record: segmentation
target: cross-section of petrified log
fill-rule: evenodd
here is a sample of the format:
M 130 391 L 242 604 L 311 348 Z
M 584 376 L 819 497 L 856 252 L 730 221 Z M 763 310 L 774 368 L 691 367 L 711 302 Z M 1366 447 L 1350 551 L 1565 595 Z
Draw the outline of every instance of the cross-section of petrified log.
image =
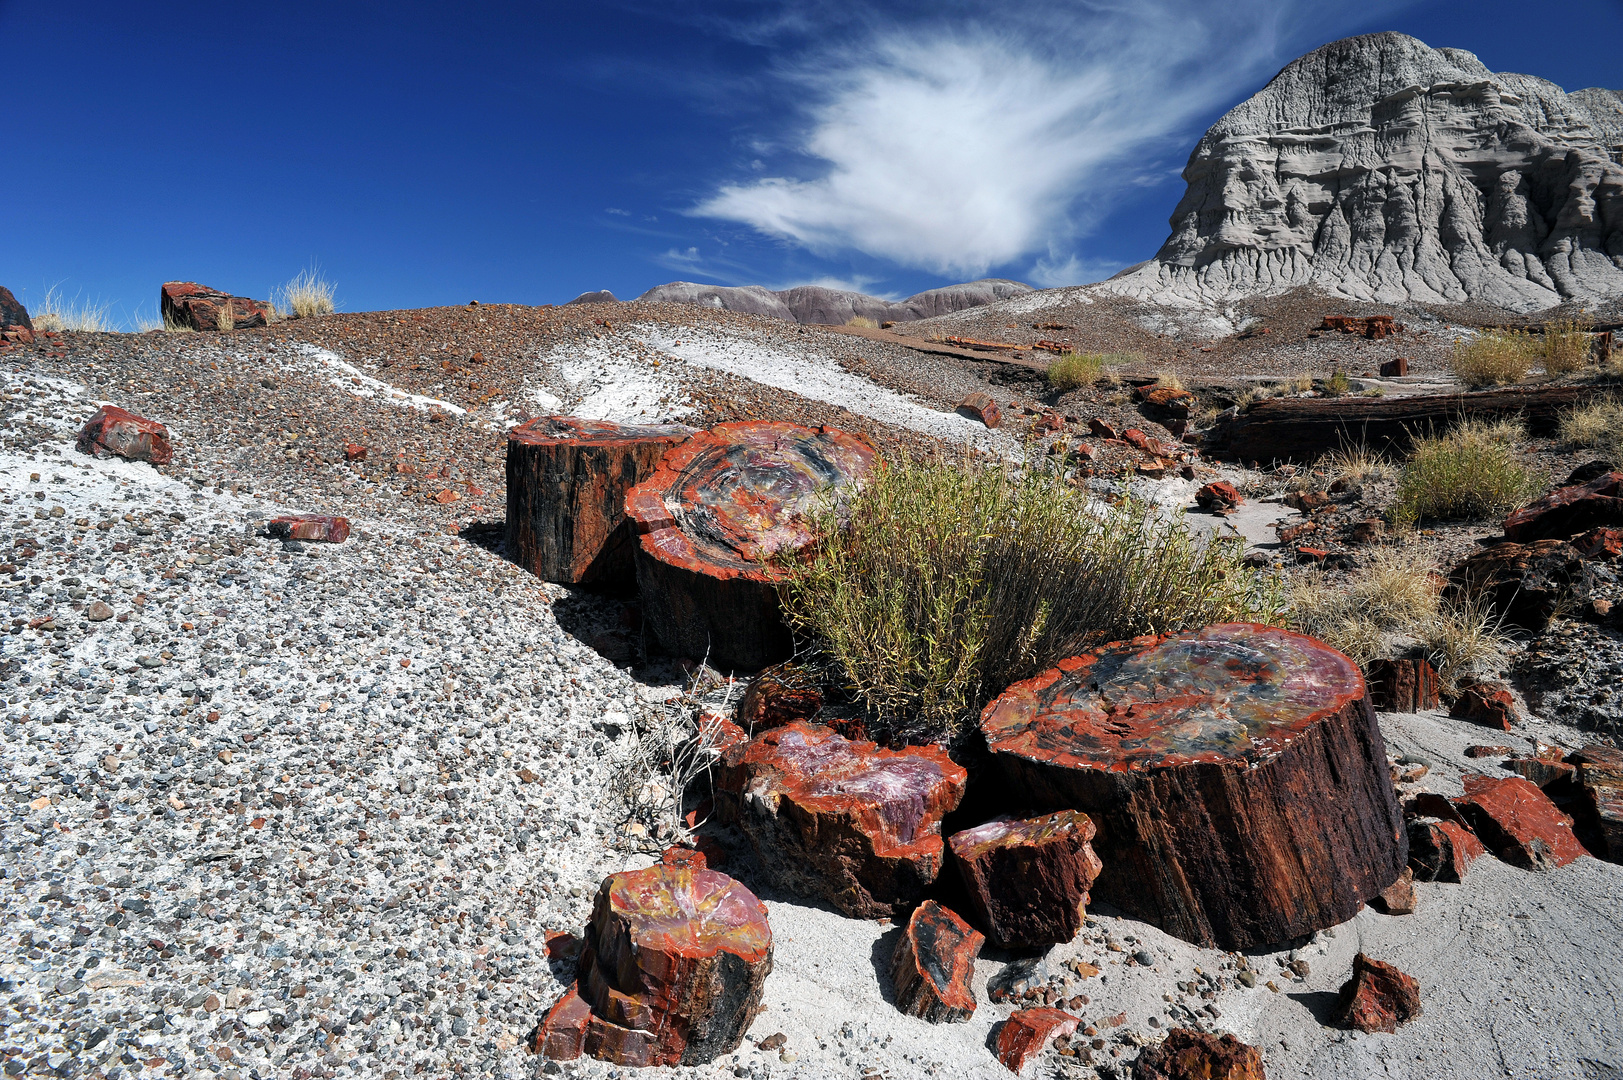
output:
M 1102 867 L 1089 842 L 1097 830 L 1086 814 L 1068 810 L 1030 819 L 1002 818 L 950 836 L 948 843 L 958 865 L 976 917 L 995 943 L 1008 948 L 1040 947 L 1070 941 L 1081 928 L 1091 885 Z
M 977 1004 L 971 983 L 975 961 L 986 939 L 954 913 L 933 900 L 926 900 L 912 913 L 892 957 L 892 973 L 896 1004 L 901 1011 L 933 1023 L 966 1021 L 973 1013 Z
M 980 725 L 1013 790 L 1045 809 L 1068 808 L 1087 812 L 1099 829 L 1093 845 L 1104 863 L 1092 894 L 1189 941 L 1231 949 L 1281 941 L 1343 922 L 1399 876 L 1408 856 L 1403 819 L 1387 770 L 1384 744 L 1357 664 L 1319 641 L 1278 629 L 1254 624 L 1225 624 L 1174 636 L 1138 638 L 1069 660 L 1008 690 L 985 709 Z
M 576 986 L 547 1013 L 536 1033 L 536 1049 L 560 1060 L 585 1054 L 622 1065 L 702 1065 L 736 1049 L 758 1013 L 765 979 L 771 968 L 772 942 L 764 905 L 742 884 L 716 871 L 665 863 L 644 870 L 610 875 L 599 889 L 581 956 Z
M 174 455 L 165 425 L 111 405 L 99 407 L 78 435 L 76 447 L 79 451 L 99 458 L 114 455 L 131 460 L 149 462 L 156 465 L 170 464 Z
M 729 748 L 719 771 L 719 795 L 733 804 L 731 812 L 756 848 L 765 876 L 779 887 L 799 895 L 820 897 L 852 918 L 890 917 L 898 906 L 918 900 L 940 872 L 944 847 L 939 823 L 963 798 L 968 773 L 937 747 L 910 747 L 895 751 L 848 739 L 821 725 L 796 722 L 761 733 L 751 741 Z
M 563 583 L 631 583 L 634 574 L 632 553 L 635 539 L 624 516 L 624 498 L 630 489 L 652 474 L 664 453 L 693 434 L 693 429 L 680 425 L 627 425 L 562 416 L 543 416 L 509 431 L 506 464 L 507 498 L 506 547 L 509 558 L 545 580 Z
M 637 534 L 636 573 L 646 621 L 667 651 L 731 667 L 756 669 L 788 657 L 791 639 L 780 617 L 776 585 L 782 573 L 769 562 L 776 553 L 805 546 L 813 536 L 804 515 L 826 492 L 858 481 L 871 468 L 876 452 L 866 439 L 827 427 L 815 429 L 784 422 L 720 423 L 665 454 L 656 472 L 626 495 L 626 512 Z

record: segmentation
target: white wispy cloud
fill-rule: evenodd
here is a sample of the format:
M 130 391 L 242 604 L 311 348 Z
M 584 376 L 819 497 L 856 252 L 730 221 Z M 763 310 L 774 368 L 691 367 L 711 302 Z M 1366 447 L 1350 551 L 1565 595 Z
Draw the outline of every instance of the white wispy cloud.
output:
M 1255 88 L 1292 56 L 1338 35 L 1354 15 L 1342 5 L 1299 0 L 1264 0 L 1216 5 L 1200 0 L 1146 0 L 1102 3 L 1038 0 L 1024 5 L 947 3 L 915 17 L 874 18 L 846 35 L 819 35 L 863 42 L 829 49 L 813 46 L 780 71 L 809 103 L 797 132 L 756 137 L 789 148 L 762 176 L 756 152 L 739 164 L 740 180 L 725 184 L 692 209 L 698 215 L 739 222 L 824 255 L 855 251 L 943 274 L 972 276 L 1036 256 L 1031 275 L 1055 280 L 1094 269 L 1074 241 L 1115 197 L 1179 163 L 1193 143 L 1195 122 Z M 772 23 L 755 22 L 748 34 L 769 39 Z M 1372 9 L 1398 0 L 1370 0 L 1355 13 L 1362 20 Z

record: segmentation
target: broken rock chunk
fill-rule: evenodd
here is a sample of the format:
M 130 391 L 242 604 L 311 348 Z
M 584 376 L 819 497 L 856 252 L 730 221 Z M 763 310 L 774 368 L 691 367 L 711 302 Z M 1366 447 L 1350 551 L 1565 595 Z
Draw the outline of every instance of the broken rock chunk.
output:
M 1196 503 L 1203 509 L 1212 513 L 1228 514 L 1243 503 L 1243 498 L 1237 489 L 1228 481 L 1214 481 L 1203 486 L 1195 496 Z
M 191 282 L 167 282 L 160 289 L 160 314 L 166 323 L 200 331 L 233 330 L 266 326 L 274 317 L 274 309 L 269 303 L 235 296 Z
M 1379 659 L 1369 662 L 1367 676 L 1372 702 L 1379 711 L 1413 713 L 1436 708 L 1440 699 L 1437 673 L 1428 660 L 1418 659 Z
M 1405 867 L 1398 879 L 1379 893 L 1372 903 L 1377 909 L 1389 915 L 1405 915 L 1414 913 L 1417 905 L 1416 896 L 1413 884 L 1416 875 L 1411 867 Z
M 166 426 L 111 405 L 104 405 L 97 410 L 79 433 L 76 446 L 79 451 L 99 458 L 112 456 L 159 465 L 169 464 L 174 457 Z
M 1132 1074 L 1133 1080 L 1266 1080 L 1260 1048 L 1243 1043 L 1232 1034 L 1219 1035 L 1182 1028 L 1169 1030 L 1165 1040 L 1142 1051 L 1135 1062 Z
M 1074 1033 L 1080 1022 L 1078 1018 L 1060 1010 L 1049 1008 L 1036 1008 L 1017 1011 L 1000 1027 L 996 1039 L 998 1059 L 1009 1069 L 1018 1075 L 1025 1075 L 1037 1057 L 1057 1037 Z
M 966 396 L 958 405 L 955 410 L 957 414 L 979 421 L 989 428 L 997 428 L 1001 421 L 1001 412 L 996 402 L 990 395 L 983 392 L 973 392 Z
M 1563 540 L 1597 526 L 1623 524 L 1623 472 L 1613 471 L 1584 482 L 1560 488 L 1540 499 L 1512 512 L 1505 520 L 1503 530 L 1508 540 L 1523 544 L 1552 539 Z
M 1515 700 L 1509 688 L 1498 682 L 1475 682 L 1462 687 L 1450 710 L 1450 716 L 1496 730 L 1509 731 L 1516 716 Z M 1510 748 L 1504 748 L 1506 754 Z M 1472 756 L 1468 748 L 1467 755 Z
M 976 919 L 999 945 L 1008 948 L 1041 947 L 1072 940 L 1081 928 L 1090 887 L 1103 866 L 1089 843 L 1097 831 L 1088 815 L 1068 810 L 1022 821 L 1005 817 L 953 835 L 948 842 L 969 895 Z
M 1525 869 L 1548 869 L 1568 864 L 1586 853 L 1574 834 L 1571 822 L 1535 784 L 1520 776 L 1496 778 L 1468 773 L 1463 779 L 1465 794 L 1454 801 L 1485 846 L 1505 861 Z
M 1613 863 L 1623 863 L 1623 751 L 1600 744 L 1590 744 L 1573 754 L 1571 759 L 1577 767 L 1577 780 L 1583 793 L 1583 802 L 1593 824 L 1601 850 L 1597 854 Z
M 1468 556 L 1452 571 L 1447 595 L 1452 598 L 1479 599 L 1489 604 L 1512 626 L 1540 632 L 1560 608 L 1570 603 L 1580 605 L 1588 599 L 1594 582 L 1593 571 L 1572 545 L 1560 539 L 1544 539 L 1529 543 L 1501 543 Z
M 973 1013 L 977 1004 L 971 983 L 975 961 L 986 939 L 950 910 L 928 899 L 912 914 L 893 954 L 891 969 L 897 1007 L 903 1012 L 933 1023 L 966 1021 Z
M 1355 957 L 1352 977 L 1342 986 L 1335 1016 L 1336 1022 L 1342 1026 L 1366 1032 L 1395 1032 L 1397 1027 L 1422 1014 L 1418 982 L 1392 965 L 1372 959 L 1360 951 Z
M 1464 825 L 1452 820 L 1411 822 L 1408 829 L 1410 864 L 1415 880 L 1454 883 L 1461 882 L 1471 862 L 1486 853 L 1486 849 L 1478 838 Z
M 287 541 L 343 543 L 350 535 L 350 524 L 347 518 L 321 515 L 290 515 L 271 519 L 266 526 L 266 534 L 272 538 Z

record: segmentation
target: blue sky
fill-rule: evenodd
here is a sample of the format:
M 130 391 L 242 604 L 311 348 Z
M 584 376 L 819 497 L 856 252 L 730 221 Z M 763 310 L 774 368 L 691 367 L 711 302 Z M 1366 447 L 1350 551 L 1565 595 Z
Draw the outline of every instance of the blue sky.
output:
M 1623 0 L 1309 3 L 1176 0 L 830 3 L 813 0 L 468 4 L 292 1 L 271 5 L 0 0 L 0 98 L 9 122 L 0 167 L 0 280 L 32 307 L 51 285 L 66 297 L 108 304 L 120 323 L 155 313 L 158 284 L 177 277 L 259 297 L 313 263 L 336 283 L 341 310 L 367 310 L 468 302 L 556 303 L 599 287 L 625 298 L 672 279 L 778 287 L 819 281 L 895 296 L 990 273 L 1048 285 L 1095 280 L 1154 253 L 1183 186 L 1177 175 L 1200 131 L 1297 55 L 1335 38 L 1388 28 L 1477 53 L 1490 68 L 1539 75 L 1569 88 L 1622 85 Z

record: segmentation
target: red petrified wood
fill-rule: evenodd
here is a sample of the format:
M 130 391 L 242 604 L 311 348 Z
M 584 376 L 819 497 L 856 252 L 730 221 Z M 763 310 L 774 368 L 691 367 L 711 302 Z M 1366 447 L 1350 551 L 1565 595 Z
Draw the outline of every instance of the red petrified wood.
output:
M 1450 716 L 1501 731 L 1510 731 L 1512 722 L 1516 715 L 1515 700 L 1508 687 L 1498 683 L 1476 682 L 1463 687 L 1451 708 Z
M 891 970 L 897 1007 L 903 1012 L 933 1023 L 967 1021 L 974 1012 L 977 1004 L 971 983 L 975 961 L 986 939 L 950 910 L 929 899 L 913 912 L 893 954 Z
M 1577 767 L 1577 780 L 1581 788 L 1586 809 L 1598 834 L 1600 850 L 1595 853 L 1613 863 L 1623 863 L 1623 751 L 1599 744 L 1589 744 L 1574 754 L 1571 759 Z
M 1001 819 L 952 835 L 948 842 L 966 886 L 976 918 L 998 944 L 1009 949 L 1047 946 L 1072 940 L 1081 927 L 1091 885 L 1102 867 L 1089 842 L 1097 832 L 1089 816 L 1073 811 L 1062 811 L 1028 820 Z
M 1486 848 L 1466 826 L 1450 820 L 1412 822 L 1409 827 L 1410 861 L 1415 880 L 1455 883 L 1461 882 L 1471 862 L 1486 853 Z
M 350 524 L 347 518 L 321 515 L 294 515 L 274 518 L 267 523 L 266 534 L 274 539 L 334 543 L 343 543 L 350 535 Z
M 1214 481 L 1203 486 L 1196 494 L 1196 503 L 1203 509 L 1213 513 L 1228 514 L 1243 503 L 1243 498 L 1235 487 L 1227 481 Z
M 633 553 L 635 538 L 625 520 L 624 497 L 629 490 L 652 474 L 664 453 L 693 434 L 693 429 L 680 425 L 636 426 L 564 416 L 543 416 L 512 429 L 508 434 L 506 464 L 507 499 L 506 548 L 509 559 L 545 580 L 569 584 L 600 583 L 629 585 L 634 578 Z
M 1084 810 L 1099 827 L 1094 846 L 1104 863 L 1092 894 L 1191 942 L 1233 949 L 1281 941 L 1340 923 L 1397 878 L 1407 860 L 1406 832 L 1385 761 L 1385 747 L 1358 667 L 1348 658 L 1311 638 L 1256 624 L 1223 624 L 1195 632 L 1116 643 L 1013 686 L 985 709 L 980 725 L 1011 786 L 1042 806 Z
M 1485 846 L 1505 861 L 1525 869 L 1548 869 L 1565 865 L 1587 853 L 1573 834 L 1572 823 L 1536 785 L 1521 776 L 1495 778 L 1469 773 L 1463 779 L 1465 794 L 1454 801 Z
M 823 708 L 823 698 L 819 680 L 811 670 L 796 663 L 783 663 L 763 671 L 749 684 L 740 700 L 737 713 L 738 724 L 748 731 L 759 732 L 798 720 L 816 721 Z
M 988 428 L 997 428 L 1001 421 L 1001 412 L 993 397 L 983 392 L 974 392 L 964 397 L 955 410 L 958 414 L 981 422 Z
M 1257 1047 L 1243 1043 L 1231 1034 L 1219 1035 L 1175 1027 L 1161 1044 L 1144 1048 L 1134 1063 L 1133 1080 L 1266 1080 L 1261 1052 Z
M 1418 982 L 1392 965 L 1372 959 L 1361 952 L 1355 955 L 1352 977 L 1341 987 L 1335 1020 L 1343 1026 L 1370 1033 L 1378 1032 L 1394 1033 L 1398 1026 L 1422 1014 Z
M 1430 662 L 1424 659 L 1379 659 L 1369 663 L 1368 684 L 1373 705 L 1381 711 L 1413 713 L 1436 708 L 1440 701 L 1438 677 Z
M 1520 544 L 1549 539 L 1566 539 L 1597 526 L 1623 523 L 1623 472 L 1609 472 L 1589 482 L 1562 487 L 1534 502 L 1513 511 L 1503 523 L 1506 539 Z
M 155 465 L 169 464 L 174 457 L 166 426 L 115 406 L 104 405 L 97 410 L 79 433 L 76 446 L 79 451 L 99 458 L 114 455 L 130 460 L 150 462 Z
M 704 1064 L 736 1049 L 758 1013 L 765 978 L 771 969 L 772 942 L 764 907 L 744 885 L 714 871 L 662 864 L 645 870 L 611 875 L 599 889 L 580 960 L 578 981 L 544 1017 L 535 1034 L 535 1050 L 564 1061 L 585 1054 L 617 1064 L 635 1066 Z
M 940 872 L 943 856 L 940 822 L 963 798 L 968 773 L 937 747 L 910 747 L 895 751 L 878 748 L 874 743 L 849 740 L 823 726 L 794 721 L 727 750 L 720 770 L 719 787 L 723 803 L 755 845 L 765 877 L 779 887 L 798 895 L 819 897 L 853 918 L 890 917 L 898 907 L 918 900 Z
M 213 331 L 223 329 L 242 329 L 265 326 L 275 314 L 270 304 L 243 297 L 237 297 L 190 282 L 168 282 L 161 287 L 160 312 L 166 323 L 201 331 Z M 222 312 L 230 319 L 230 327 L 222 326 Z
M 628 493 L 624 507 L 638 536 L 636 574 L 646 620 L 662 646 L 670 652 L 728 667 L 757 669 L 788 657 L 792 642 L 779 614 L 777 588 L 783 572 L 770 562 L 778 552 L 799 549 L 813 538 L 804 515 L 824 492 L 859 481 L 874 463 L 875 449 L 866 439 L 830 428 L 813 429 L 788 422 L 722 423 L 665 453 L 655 473 Z
M 1060 1010 L 1049 1008 L 1033 1008 L 1016 1011 L 999 1029 L 996 1040 L 998 1058 L 1008 1069 L 1022 1076 L 1041 1052 L 1057 1037 L 1074 1033 L 1080 1022 L 1078 1018 Z

